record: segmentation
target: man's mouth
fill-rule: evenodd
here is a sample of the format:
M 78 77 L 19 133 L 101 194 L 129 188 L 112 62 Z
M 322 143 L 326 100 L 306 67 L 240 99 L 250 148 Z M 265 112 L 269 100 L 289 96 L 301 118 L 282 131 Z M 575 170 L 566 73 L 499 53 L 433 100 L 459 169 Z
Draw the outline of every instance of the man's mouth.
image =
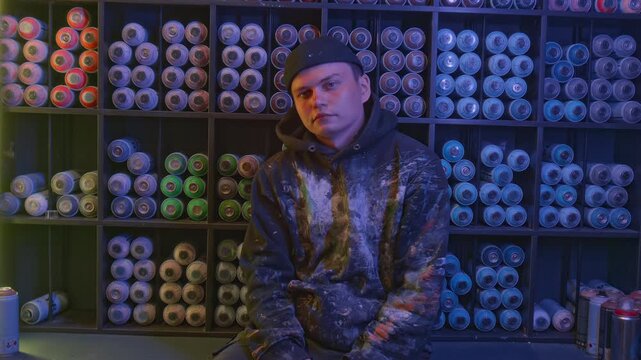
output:
M 331 116 L 331 114 L 321 113 L 319 114 L 318 114 L 313 118 L 313 122 L 323 121 L 330 116 Z

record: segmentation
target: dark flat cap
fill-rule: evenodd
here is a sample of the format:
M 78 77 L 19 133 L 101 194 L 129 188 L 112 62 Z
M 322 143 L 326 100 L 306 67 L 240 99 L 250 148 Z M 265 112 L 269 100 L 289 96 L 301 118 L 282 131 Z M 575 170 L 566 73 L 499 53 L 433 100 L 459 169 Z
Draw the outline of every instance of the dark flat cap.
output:
M 286 60 L 285 67 L 284 78 L 283 78 L 288 90 L 291 90 L 291 85 L 294 78 L 301 71 L 311 67 L 327 63 L 336 62 L 342 62 L 356 64 L 362 69 L 362 64 L 350 48 L 335 39 L 327 37 L 321 37 L 303 43 L 293 50 Z

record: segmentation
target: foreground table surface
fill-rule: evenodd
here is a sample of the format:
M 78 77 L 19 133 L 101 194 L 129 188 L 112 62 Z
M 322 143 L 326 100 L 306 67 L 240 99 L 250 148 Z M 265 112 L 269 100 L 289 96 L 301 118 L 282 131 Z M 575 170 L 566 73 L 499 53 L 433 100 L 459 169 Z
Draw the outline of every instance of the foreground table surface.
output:
M 20 353 L 6 359 L 13 360 L 129 360 L 151 359 L 156 360 L 183 360 L 210 359 L 212 351 L 224 345 L 228 339 L 199 337 L 149 336 L 133 336 L 125 335 L 54 333 L 22 333 L 20 339 Z M 558 359 L 569 360 L 581 360 L 594 359 L 573 345 L 561 344 L 486 342 L 435 342 L 432 360 L 466 360 L 470 359 L 507 360 L 554 360 Z

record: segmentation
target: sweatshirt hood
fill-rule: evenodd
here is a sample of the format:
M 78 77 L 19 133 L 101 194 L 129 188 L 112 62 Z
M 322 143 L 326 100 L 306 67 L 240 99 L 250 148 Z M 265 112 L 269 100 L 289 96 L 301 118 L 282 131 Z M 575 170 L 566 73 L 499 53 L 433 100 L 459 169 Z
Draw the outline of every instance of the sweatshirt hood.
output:
M 350 144 L 343 149 L 337 151 L 326 146 L 320 143 L 313 134 L 308 131 L 303 124 L 296 110 L 293 106 L 276 126 L 276 133 L 278 137 L 289 150 L 298 151 L 308 151 L 312 152 L 319 151 L 325 153 L 344 153 L 352 149 L 356 151 L 366 149 L 397 127 L 397 118 L 392 112 L 380 108 L 378 98 L 372 94 L 369 99 L 364 104 L 366 119 L 363 126 Z

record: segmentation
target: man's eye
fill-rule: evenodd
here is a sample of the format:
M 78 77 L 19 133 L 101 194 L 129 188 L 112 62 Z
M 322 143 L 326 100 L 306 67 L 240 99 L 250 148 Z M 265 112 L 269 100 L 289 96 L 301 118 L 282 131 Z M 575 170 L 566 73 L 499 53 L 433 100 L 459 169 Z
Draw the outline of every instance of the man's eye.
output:
M 305 91 L 298 94 L 299 99 L 300 98 L 306 99 L 310 97 L 311 95 L 311 91 Z
M 325 84 L 326 88 L 331 89 L 335 88 L 338 84 L 336 81 L 329 81 Z

